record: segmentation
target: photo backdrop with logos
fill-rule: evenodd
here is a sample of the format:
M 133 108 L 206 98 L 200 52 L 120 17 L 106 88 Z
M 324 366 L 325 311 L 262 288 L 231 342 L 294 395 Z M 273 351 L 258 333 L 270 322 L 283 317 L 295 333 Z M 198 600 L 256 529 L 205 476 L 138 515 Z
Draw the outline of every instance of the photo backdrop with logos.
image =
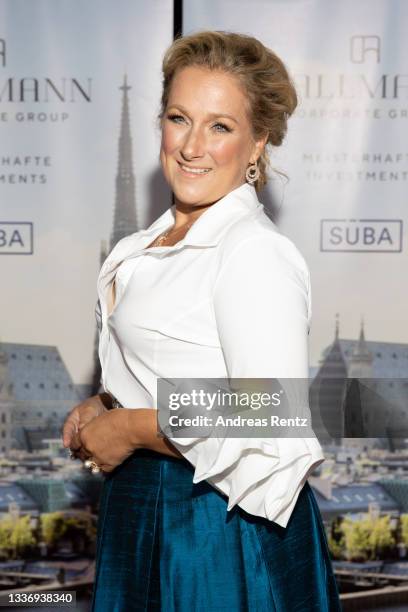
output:
M 310 336 L 310 358 L 315 371 L 324 350 L 334 341 L 335 321 L 338 313 L 340 338 L 358 340 L 362 317 L 366 340 L 381 343 L 379 351 L 390 352 L 386 368 L 376 367 L 379 376 L 407 377 L 408 368 L 407 283 L 407 143 L 408 105 L 407 84 L 408 40 L 405 33 L 408 16 L 408 4 L 403 0 L 366 0 L 338 2 L 334 0 L 205 0 L 190 0 L 183 3 L 183 34 L 209 29 L 235 31 L 257 37 L 283 59 L 294 81 L 299 97 L 299 104 L 288 125 L 288 134 L 283 146 L 272 151 L 271 165 L 289 175 L 289 183 L 275 175 L 260 198 L 271 211 L 278 227 L 292 239 L 303 254 L 311 270 L 313 315 Z
M 39 347 L 55 347 L 75 385 L 91 383 L 94 367 L 96 282 L 101 260 L 110 248 L 114 225 L 126 224 L 126 215 L 130 214 L 129 233 L 146 227 L 171 204 L 171 195 L 159 169 L 160 136 L 156 121 L 161 95 L 161 61 L 164 52 L 173 39 L 173 0 L 136 1 L 132 0 L 88 0 L 84 2 L 76 0 L 0 0 L 0 265 L 2 282 L 0 328 L 0 342 L 30 345 L 34 350 Z
M 161 90 L 160 62 L 173 34 L 173 2 L 162 0 L 150 2 L 91 0 L 85 3 L 73 0 L 0 0 L 0 267 L 3 283 L 0 311 L 0 343 L 56 347 L 74 384 L 90 384 L 94 371 L 96 279 L 104 253 L 109 249 L 115 224 L 115 207 L 126 208 L 118 181 L 121 174 L 120 153 L 127 150 L 132 175 L 135 222 L 130 231 L 148 226 L 170 203 L 170 193 L 159 168 L 159 134 L 156 122 Z M 334 337 L 335 315 L 339 313 L 340 337 L 357 340 L 363 316 L 366 338 L 389 347 L 389 376 L 406 377 L 408 366 L 408 332 L 406 322 L 406 204 L 407 156 L 404 137 L 408 118 L 405 61 L 408 42 L 403 33 L 408 11 L 405 1 L 368 0 L 337 2 L 333 0 L 221 0 L 191 0 L 183 5 L 183 33 L 204 29 L 224 29 L 256 35 L 284 59 L 298 89 L 299 105 L 289 122 L 288 134 L 283 146 L 272 151 L 271 165 L 289 174 L 289 183 L 275 175 L 261 196 L 281 230 L 292 238 L 307 260 L 312 276 L 311 364 L 316 366 Z M 121 139 L 125 91 L 127 98 L 127 137 Z M 400 345 L 398 359 L 392 359 L 394 347 Z

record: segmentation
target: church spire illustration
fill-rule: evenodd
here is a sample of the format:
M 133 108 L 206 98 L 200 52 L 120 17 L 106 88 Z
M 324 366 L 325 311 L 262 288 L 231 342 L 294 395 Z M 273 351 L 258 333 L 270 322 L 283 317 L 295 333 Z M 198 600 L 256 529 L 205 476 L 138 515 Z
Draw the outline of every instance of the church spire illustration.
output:
M 101 240 L 100 264 L 102 265 L 108 255 L 120 239 L 138 231 L 135 192 L 135 179 L 133 171 L 132 141 L 130 127 L 129 98 L 128 93 L 131 88 L 127 82 L 127 77 L 125 73 L 123 83 L 119 88 L 122 92 L 122 100 L 120 130 L 118 148 L 118 161 L 115 186 L 115 200 L 113 220 L 113 225 L 108 246 L 107 241 Z M 98 351 L 99 343 L 99 333 L 96 329 L 94 345 L 94 369 L 92 384 L 92 391 L 95 395 L 100 389 L 101 370 Z
M 362 316 L 359 339 L 353 349 L 350 361 L 349 370 L 348 374 L 350 378 L 372 378 L 372 372 L 373 356 L 369 349 L 365 338 L 364 329 L 364 321 Z
M 128 235 L 138 231 L 135 196 L 135 180 L 133 172 L 132 151 L 132 141 L 130 129 L 129 102 L 128 92 L 131 88 L 127 82 L 127 76 L 125 73 L 123 84 L 118 88 L 123 91 L 122 100 L 121 120 L 118 153 L 118 163 L 116 179 L 116 188 L 113 227 L 110 239 L 110 251 L 119 240 Z

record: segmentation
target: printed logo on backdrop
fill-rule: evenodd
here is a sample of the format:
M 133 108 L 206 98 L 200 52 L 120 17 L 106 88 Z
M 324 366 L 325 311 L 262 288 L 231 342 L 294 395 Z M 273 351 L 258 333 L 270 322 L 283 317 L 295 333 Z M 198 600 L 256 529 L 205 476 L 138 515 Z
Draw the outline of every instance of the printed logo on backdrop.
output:
M 33 254 L 33 222 L 15 222 L 11 221 L 1 222 L 0 220 L 0 255 L 13 254 L 11 255 L 22 254 L 26 255 Z
M 26 125 L 56 123 L 64 123 L 70 119 L 75 103 L 92 103 L 92 78 L 80 79 L 73 76 L 19 75 L 13 75 L 9 69 L 12 58 L 8 52 L 7 40 L 3 38 L 0 42 L 0 77 L 0 127 L 13 122 Z M 22 152 L 18 154 L 2 153 L 0 157 L 0 185 L 46 185 L 49 171 L 53 165 L 51 155 L 27 155 Z M 12 221 L 0 220 L 0 254 L 10 255 L 21 254 L 33 254 L 33 221 Z
M 402 252 L 402 239 L 403 221 L 392 219 L 322 219 L 320 227 L 320 251 L 327 251 L 350 252 Z
M 360 71 L 350 72 L 334 72 L 329 64 L 327 66 L 321 65 L 328 69 L 324 71 L 305 73 L 294 73 L 294 78 L 304 100 L 321 99 L 325 101 L 339 99 L 356 101 L 373 99 L 395 100 L 406 95 L 406 74 L 392 73 L 377 73 L 372 71 L 365 73 Z M 349 43 L 350 52 L 349 57 L 350 64 L 359 64 L 368 63 L 367 58 L 374 56 L 378 65 L 381 61 L 380 50 L 380 37 L 375 35 L 365 36 L 351 36 Z M 355 116 L 344 113 L 342 117 Z M 301 109 L 297 109 L 298 116 Z M 367 117 L 367 113 L 361 116 Z M 341 53 L 339 58 L 341 62 Z
M 338 39 L 338 61 L 331 63 L 322 60 L 308 72 L 294 73 L 293 77 L 299 94 L 300 102 L 294 114 L 295 118 L 316 121 L 316 127 L 320 129 L 323 122 L 328 121 L 340 122 L 355 120 L 365 123 L 373 121 L 373 131 L 380 121 L 406 121 L 408 117 L 406 102 L 407 75 L 405 71 L 381 69 L 383 54 L 381 37 L 375 34 L 364 35 L 360 34 Z M 305 176 L 309 182 L 360 183 L 370 184 L 377 183 L 405 182 L 408 178 L 407 164 L 408 154 L 403 151 L 391 151 L 361 150 L 351 141 L 337 150 L 305 150 L 302 154 Z M 387 39 L 386 44 L 391 47 L 396 43 L 391 39 Z M 350 67 L 339 68 L 343 62 Z M 342 142 L 343 138 L 340 134 L 337 141 Z
M 367 56 L 370 58 L 375 57 L 378 64 L 380 61 L 380 37 L 375 35 L 357 35 L 350 38 L 350 60 L 354 63 L 364 63 Z
M 58 109 L 51 112 L 18 110 L 10 113 L 1 109 L 0 114 L 0 121 L 35 122 L 58 121 L 63 122 L 69 119 L 70 115 L 61 105 L 67 104 L 71 105 L 83 101 L 87 103 L 92 102 L 92 78 L 87 78 L 83 80 L 73 77 L 61 76 L 57 78 L 36 75 L 19 77 L 6 75 L 0 79 L 0 103 L 39 104 L 48 103 L 58 103 Z M 3 68 L 7 67 L 8 57 L 6 39 L 0 39 L 0 63 Z

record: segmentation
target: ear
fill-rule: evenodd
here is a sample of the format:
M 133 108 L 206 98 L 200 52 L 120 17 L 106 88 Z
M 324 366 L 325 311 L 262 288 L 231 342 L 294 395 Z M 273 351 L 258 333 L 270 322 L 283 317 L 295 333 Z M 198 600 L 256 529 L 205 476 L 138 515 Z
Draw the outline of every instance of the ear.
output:
M 250 164 L 253 164 L 258 160 L 262 153 L 264 148 L 266 145 L 268 138 L 268 134 L 265 135 L 265 136 L 255 142 L 254 145 L 250 159 Z

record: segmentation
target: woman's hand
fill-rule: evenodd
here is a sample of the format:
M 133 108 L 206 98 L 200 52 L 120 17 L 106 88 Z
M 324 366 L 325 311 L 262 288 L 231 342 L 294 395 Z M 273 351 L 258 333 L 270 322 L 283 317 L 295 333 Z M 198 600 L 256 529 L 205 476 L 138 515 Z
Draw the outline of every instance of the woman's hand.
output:
M 91 458 L 100 468 L 104 472 L 110 472 L 132 454 L 139 445 L 135 443 L 130 420 L 130 413 L 135 412 L 131 410 L 123 408 L 117 408 L 107 411 L 92 419 L 80 429 L 78 434 L 81 446 L 81 450 L 85 457 Z
M 80 430 L 92 420 L 107 411 L 107 409 L 98 394 L 87 399 L 73 408 L 67 417 L 64 424 L 62 437 L 63 441 L 63 447 L 72 449 L 82 460 L 81 445 L 79 434 Z

